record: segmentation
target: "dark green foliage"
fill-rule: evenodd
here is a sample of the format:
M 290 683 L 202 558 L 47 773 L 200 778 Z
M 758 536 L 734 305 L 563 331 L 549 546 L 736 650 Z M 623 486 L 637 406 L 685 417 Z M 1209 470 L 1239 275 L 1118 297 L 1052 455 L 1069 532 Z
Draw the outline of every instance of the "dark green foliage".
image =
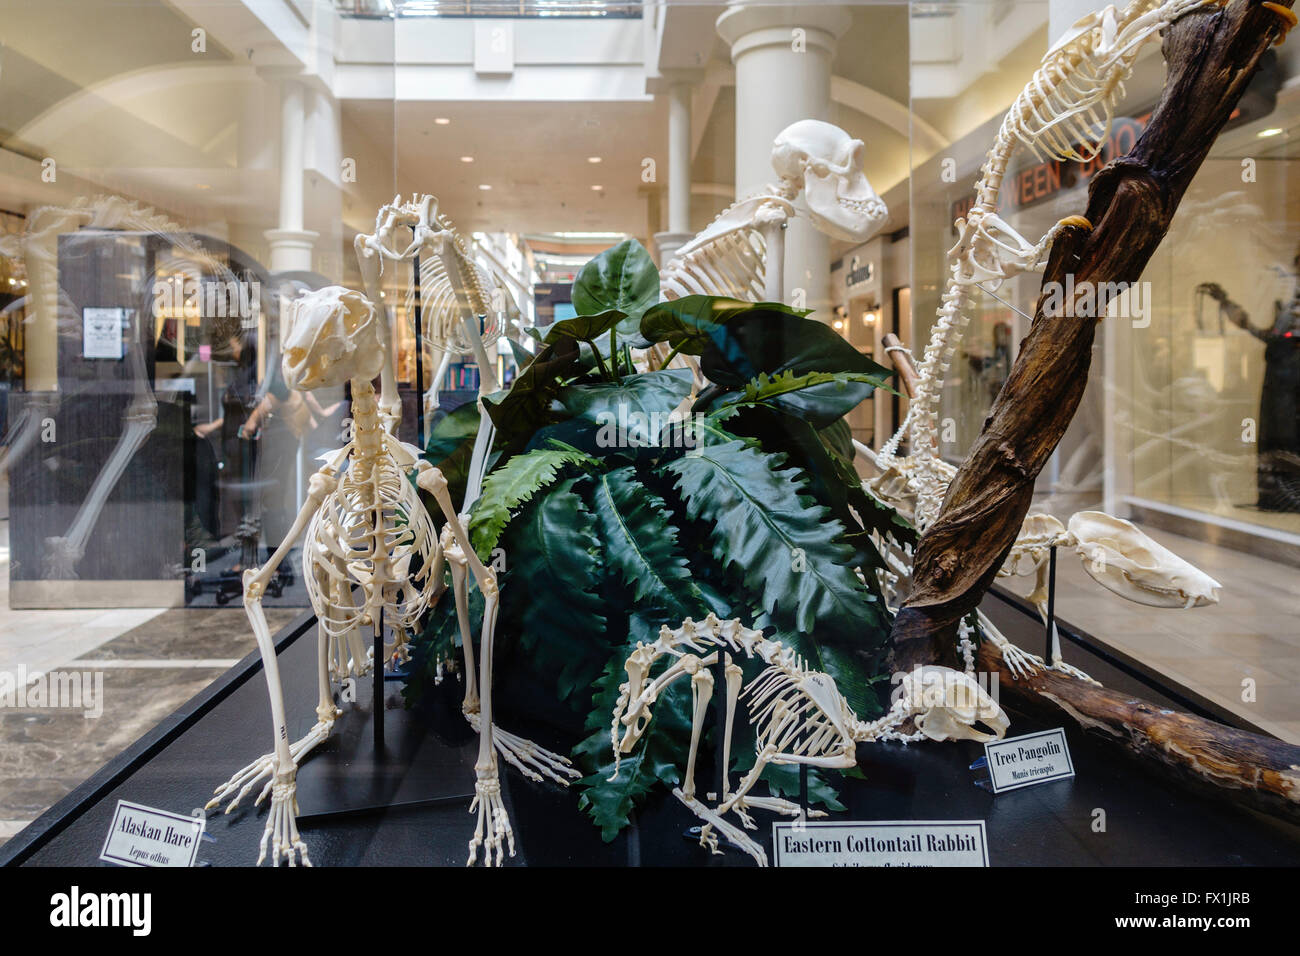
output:
M 626 657 L 637 641 L 653 642 L 660 628 L 707 615 L 738 616 L 796 648 L 814 668 L 828 672 L 861 716 L 879 712 L 872 689 L 890 622 L 872 584 L 879 558 L 856 518 L 899 536 L 907 531 L 860 490 L 845 415 L 889 375 L 825 326 L 781 304 L 755 304 L 698 296 L 654 305 L 653 265 L 640 247 L 626 242 L 588 264 L 575 285 L 574 303 L 582 314 L 549 329 L 544 346 L 507 391 L 488 400 L 499 457 L 471 514 L 471 534 L 481 555 L 499 546 L 505 555 L 497 645 L 510 663 L 586 716 L 569 731 L 588 735 L 573 752 L 587 775 L 578 785 L 581 804 L 610 839 L 651 791 L 680 784 L 690 737 L 690 681 L 678 681 L 660 695 L 645 733 L 614 779 L 610 724 Z M 674 371 L 633 372 L 625 345 L 634 318 L 640 339 L 700 356 L 714 386 L 698 398 L 691 421 L 661 427 L 690 391 L 689 375 Z M 456 644 L 450 597 L 434 615 L 417 643 L 417 670 L 429 671 L 436 651 Z M 737 722 L 734 768 L 752 765 L 752 734 Z M 776 768 L 764 777 L 780 792 L 797 786 L 797 778 Z M 816 776 L 813 797 L 834 806 L 834 791 Z M 444 439 L 472 436 L 467 415 Z M 748 679 L 759 673 L 760 662 L 743 661 Z

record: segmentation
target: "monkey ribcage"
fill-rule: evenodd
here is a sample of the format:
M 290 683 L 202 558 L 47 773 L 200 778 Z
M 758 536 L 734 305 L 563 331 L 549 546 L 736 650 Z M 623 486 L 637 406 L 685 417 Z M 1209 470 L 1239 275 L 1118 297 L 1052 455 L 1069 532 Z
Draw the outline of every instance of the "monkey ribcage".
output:
M 725 296 L 746 301 L 759 301 L 763 298 L 766 278 L 765 269 L 766 243 L 757 228 L 743 228 L 722 235 L 711 242 L 672 258 L 660 273 L 661 295 L 666 301 L 694 294 Z
M 1114 113 L 1141 46 L 1170 24 L 1195 9 L 1218 5 L 1218 0 L 1138 0 L 1117 14 L 1112 7 L 1085 18 L 1052 48 L 1004 118 L 976 185 L 976 201 L 963 222 L 959 220 L 960 241 L 949 252 L 950 274 L 924 355 L 918 366 L 915 395 L 906 422 L 886 448 L 889 459 L 908 426 L 912 452 L 907 466 L 917 485 L 917 526 L 923 531 L 937 515 L 953 472 L 937 455 L 937 423 L 944 378 L 968 324 L 971 292 L 981 273 L 1001 278 L 1039 266 L 1045 245 L 1030 246 L 996 216 L 1001 186 L 1016 147 L 1023 144 L 1039 159 L 1087 161 L 1099 153 L 1109 133 Z
M 786 182 L 767 186 L 752 195 L 733 203 L 716 216 L 709 226 L 679 250 L 660 272 L 661 297 L 666 301 L 694 294 L 725 296 L 745 301 L 763 301 L 766 297 L 766 273 L 767 243 L 762 230 L 767 226 L 783 223 L 794 215 L 793 200 L 799 190 Z
M 334 639 L 376 621 L 381 610 L 395 634 L 411 630 L 427 607 L 437 584 L 432 579 L 433 559 L 438 546 L 436 530 L 415 489 L 387 446 L 395 440 L 383 430 L 372 385 L 353 381 L 353 416 L 355 437 L 348 450 L 347 468 L 336 487 L 324 500 L 309 524 L 303 555 L 304 574 L 310 601 L 322 627 Z M 352 595 L 353 584 L 360 586 L 360 601 Z

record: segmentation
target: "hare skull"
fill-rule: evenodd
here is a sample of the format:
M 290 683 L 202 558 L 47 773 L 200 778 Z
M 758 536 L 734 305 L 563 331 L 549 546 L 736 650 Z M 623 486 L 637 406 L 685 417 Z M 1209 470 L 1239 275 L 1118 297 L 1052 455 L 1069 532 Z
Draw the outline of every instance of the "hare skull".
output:
M 330 286 L 304 294 L 289 305 L 284 333 L 282 368 L 286 384 L 292 388 L 304 390 L 340 385 L 351 379 L 371 380 L 380 373 L 388 346 L 387 335 L 373 304 L 362 295 L 341 286 Z

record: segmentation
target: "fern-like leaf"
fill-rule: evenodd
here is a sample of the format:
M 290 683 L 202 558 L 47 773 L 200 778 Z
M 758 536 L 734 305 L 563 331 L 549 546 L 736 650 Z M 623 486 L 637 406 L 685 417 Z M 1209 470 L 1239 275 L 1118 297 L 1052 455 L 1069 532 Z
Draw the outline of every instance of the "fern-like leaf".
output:
M 572 447 L 553 447 L 516 455 L 489 475 L 484 483 L 481 496 L 475 504 L 469 527 L 472 545 L 481 559 L 485 559 L 497 545 L 514 511 L 540 491 L 554 482 L 563 467 L 570 464 L 588 466 L 597 464 L 595 459 Z
M 501 598 L 521 610 L 519 643 L 537 669 L 555 681 L 559 696 L 579 707 L 586 705 L 585 691 L 599 675 L 608 651 L 603 636 L 607 621 L 598 591 L 602 573 L 599 540 L 595 531 L 595 519 L 574 487 L 580 478 L 566 478 L 526 506 L 518 518 L 511 522 L 503 541 L 511 576 Z

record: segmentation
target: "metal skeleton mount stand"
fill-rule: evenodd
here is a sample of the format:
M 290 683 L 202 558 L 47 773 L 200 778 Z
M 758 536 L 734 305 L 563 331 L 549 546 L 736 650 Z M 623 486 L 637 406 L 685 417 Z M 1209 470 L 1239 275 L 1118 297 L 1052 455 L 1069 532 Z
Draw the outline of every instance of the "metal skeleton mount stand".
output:
M 730 729 L 727 722 L 727 699 L 725 694 L 717 694 L 715 700 L 715 762 L 718 768 L 718 790 L 716 795 L 708 795 L 711 800 L 721 800 L 728 791 L 728 767 L 725 759 L 726 741 Z M 809 764 L 800 762 L 799 767 L 799 803 L 801 814 L 796 823 L 797 828 L 809 820 Z M 717 662 L 711 667 L 716 687 L 726 687 L 726 669 L 732 660 L 731 655 L 720 650 Z M 696 844 L 700 843 L 702 825 L 687 827 L 683 834 L 684 838 Z M 724 833 L 718 833 L 718 841 L 743 852 L 743 848 L 735 846 Z

